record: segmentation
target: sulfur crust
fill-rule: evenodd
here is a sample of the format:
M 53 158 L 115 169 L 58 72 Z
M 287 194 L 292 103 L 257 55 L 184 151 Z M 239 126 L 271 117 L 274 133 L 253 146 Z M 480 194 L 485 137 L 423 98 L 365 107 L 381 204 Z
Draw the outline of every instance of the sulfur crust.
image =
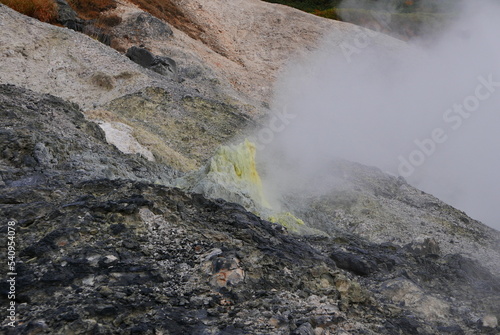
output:
M 264 195 L 261 179 L 257 170 L 255 161 L 256 153 L 256 146 L 251 142 L 246 140 L 238 145 L 224 146 L 220 147 L 212 158 L 209 164 L 207 173 L 220 180 L 225 185 L 234 185 L 238 188 L 245 191 L 256 204 L 264 208 L 272 208 Z

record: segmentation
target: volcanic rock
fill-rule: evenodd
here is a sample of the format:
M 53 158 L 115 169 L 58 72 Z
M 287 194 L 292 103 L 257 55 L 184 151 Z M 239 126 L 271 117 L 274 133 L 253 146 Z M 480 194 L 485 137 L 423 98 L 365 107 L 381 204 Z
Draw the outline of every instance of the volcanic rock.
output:
M 493 319 L 500 313 L 500 279 L 476 261 L 458 254 L 446 254 L 438 258 L 413 252 L 396 245 L 369 242 L 359 236 L 338 232 L 335 237 L 293 235 L 280 225 L 265 221 L 236 204 L 215 200 L 149 181 L 161 175 L 160 184 L 175 177 L 172 172 L 142 158 L 124 154 L 105 142 L 104 135 L 98 126 L 85 120 L 77 106 L 54 97 L 6 85 L 1 87 L 2 111 L 1 126 L 5 135 L 0 137 L 4 150 L 0 156 L 1 176 L 6 186 L 1 187 L 0 216 L 16 222 L 16 328 L 1 324 L 5 334 L 30 334 L 41 331 L 53 334 L 120 333 L 126 334 L 189 333 L 309 334 L 313 332 L 383 334 L 434 334 L 438 333 L 493 334 L 499 330 Z M 111 173 L 96 168 L 104 158 Z M 3 277 L 0 288 L 5 293 L 10 287 Z M 7 294 L 1 294 L 2 304 L 8 304 Z M 2 274 L 7 274 L 6 263 L 1 263 Z M 337 255 L 338 267 L 330 255 Z M 5 237 L 1 251 L 6 252 Z M 4 224 L 1 236 L 7 236 Z M 345 263 L 339 256 L 352 261 Z
M 174 60 L 168 57 L 156 56 L 147 50 L 139 47 L 133 46 L 127 50 L 126 56 L 136 63 L 144 67 L 149 68 L 154 71 L 163 75 L 171 75 L 177 82 L 177 68 L 176 64 Z

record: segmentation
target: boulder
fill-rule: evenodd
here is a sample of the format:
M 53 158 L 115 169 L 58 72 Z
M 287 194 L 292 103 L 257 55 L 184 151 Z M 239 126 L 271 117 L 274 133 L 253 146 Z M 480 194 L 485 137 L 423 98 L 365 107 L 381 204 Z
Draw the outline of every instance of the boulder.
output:
M 56 0 L 56 4 L 58 8 L 58 21 L 62 24 L 64 25 L 65 23 L 70 21 L 74 22 L 78 20 L 78 15 L 68 3 L 66 0 Z
M 339 251 L 335 251 L 331 256 L 331 257 L 336 263 L 338 267 L 354 273 L 358 275 L 365 276 L 371 274 L 377 270 L 377 265 L 372 261 L 363 259 L 363 257 L 351 253 Z
M 146 49 L 141 47 L 133 46 L 126 51 L 126 56 L 136 63 L 144 67 L 166 76 L 171 76 L 174 80 L 178 81 L 177 74 L 177 68 L 176 64 L 174 60 L 168 57 L 160 56 L 156 56 Z
M 155 57 L 152 53 L 145 49 L 140 47 L 133 46 L 127 50 L 126 55 L 128 57 L 133 61 L 138 64 L 144 67 L 152 67 L 155 62 Z

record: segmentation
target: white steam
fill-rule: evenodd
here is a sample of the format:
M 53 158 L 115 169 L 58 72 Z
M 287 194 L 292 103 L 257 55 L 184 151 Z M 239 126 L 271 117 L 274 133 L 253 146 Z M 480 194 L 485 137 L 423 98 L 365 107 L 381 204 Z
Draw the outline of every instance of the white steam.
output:
M 380 47 L 379 40 L 384 37 L 372 32 L 362 41 L 344 41 L 340 49 L 334 35 L 324 42 L 324 47 L 307 60 L 292 64 L 278 83 L 274 109 L 278 110 L 284 106 L 289 117 L 284 127 L 275 127 L 272 141 L 266 144 L 266 152 L 272 152 L 276 161 L 290 162 L 301 171 L 304 178 L 319 174 L 322 167 L 333 158 L 338 157 L 378 167 L 385 171 L 405 177 L 410 183 L 495 228 L 500 229 L 500 22 L 500 4 L 476 0 L 467 6 L 455 23 L 430 41 L 399 47 L 396 41 L 393 48 Z

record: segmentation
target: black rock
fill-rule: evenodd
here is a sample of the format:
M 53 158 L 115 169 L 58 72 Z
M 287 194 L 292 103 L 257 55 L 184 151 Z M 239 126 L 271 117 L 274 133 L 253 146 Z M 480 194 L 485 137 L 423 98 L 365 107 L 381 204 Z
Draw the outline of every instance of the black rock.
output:
M 292 332 L 293 335 L 314 335 L 315 333 L 313 328 L 311 324 L 309 323 L 302 323 L 297 329 Z
M 371 274 L 377 270 L 377 265 L 372 261 L 366 260 L 361 256 L 353 254 L 340 251 L 336 251 L 331 254 L 331 258 L 334 260 L 338 267 L 352 272 L 356 274 L 365 276 Z
M 145 49 L 140 47 L 132 46 L 127 50 L 126 55 L 128 57 L 133 61 L 138 64 L 144 67 L 152 67 L 156 62 L 156 57 L 152 53 Z
M 133 46 L 126 51 L 126 56 L 136 63 L 144 67 L 166 76 L 171 76 L 174 80 L 178 81 L 177 74 L 177 67 L 176 62 L 172 59 L 168 57 L 160 56 L 155 56 L 149 51 L 145 49 L 140 47 Z

